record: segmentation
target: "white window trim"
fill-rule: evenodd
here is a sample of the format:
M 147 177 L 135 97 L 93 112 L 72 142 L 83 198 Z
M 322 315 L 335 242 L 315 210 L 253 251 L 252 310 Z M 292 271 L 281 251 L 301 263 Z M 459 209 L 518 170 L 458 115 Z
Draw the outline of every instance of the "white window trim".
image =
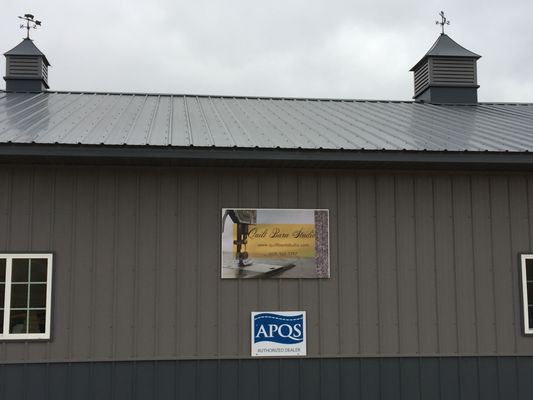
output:
M 53 255 L 50 253 L 0 253 L 0 259 L 6 259 L 5 295 L 4 298 L 4 320 L 0 321 L 3 325 L 3 333 L 0 333 L 0 340 L 29 340 L 50 339 L 51 313 L 52 274 L 53 260 Z M 13 259 L 30 259 L 33 258 L 47 258 L 47 263 L 46 308 L 45 333 L 9 333 L 9 324 L 11 296 L 12 262 Z
M 524 334 L 533 334 L 533 330 L 530 326 L 529 318 L 528 305 L 527 277 L 526 264 L 526 260 L 533 260 L 533 254 L 521 254 L 521 270 L 522 292 L 522 307 L 524 327 Z

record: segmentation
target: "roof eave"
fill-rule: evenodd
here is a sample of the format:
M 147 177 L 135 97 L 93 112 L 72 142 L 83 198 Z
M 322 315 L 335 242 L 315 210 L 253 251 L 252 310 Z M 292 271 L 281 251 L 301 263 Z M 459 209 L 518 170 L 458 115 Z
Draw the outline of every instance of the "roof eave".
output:
M 404 166 L 410 168 L 446 168 L 461 167 L 469 169 L 522 169 L 533 170 L 533 152 L 513 152 L 423 151 L 357 150 L 295 149 L 224 148 L 210 147 L 200 148 L 196 147 L 148 146 L 71 145 L 49 144 L 19 144 L 9 143 L 0 145 L 0 163 L 18 163 L 22 162 L 84 164 L 113 164 L 158 165 L 162 164 L 181 165 L 196 165 L 254 166 L 331 167 L 340 168 L 361 165 L 372 167 Z

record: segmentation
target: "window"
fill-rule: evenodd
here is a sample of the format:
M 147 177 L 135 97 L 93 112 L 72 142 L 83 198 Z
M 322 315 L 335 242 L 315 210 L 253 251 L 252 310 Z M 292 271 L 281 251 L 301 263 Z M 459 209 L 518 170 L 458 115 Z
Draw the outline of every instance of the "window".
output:
M 0 254 L 0 340 L 50 339 L 51 291 L 52 261 L 52 254 Z
M 533 334 L 533 254 L 521 254 L 521 268 L 523 313 L 524 329 L 524 333 L 529 334 Z

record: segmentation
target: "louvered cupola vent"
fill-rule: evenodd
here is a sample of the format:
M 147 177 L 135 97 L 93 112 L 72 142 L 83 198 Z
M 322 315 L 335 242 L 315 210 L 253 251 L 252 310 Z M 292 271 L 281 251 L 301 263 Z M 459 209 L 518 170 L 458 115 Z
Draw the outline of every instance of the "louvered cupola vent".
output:
M 441 34 L 439 38 L 425 56 L 410 70 L 414 72 L 414 99 L 419 102 L 442 103 L 472 104 L 477 103 L 477 88 L 478 90 L 476 63 L 480 56 L 463 48 L 445 34 Z
M 46 57 L 33 43 L 30 39 L 24 39 L 20 44 L 11 50 L 4 54 L 6 58 L 6 75 L 4 78 L 6 82 L 6 90 L 14 92 L 40 92 L 49 88 L 48 83 L 48 66 L 50 65 Z

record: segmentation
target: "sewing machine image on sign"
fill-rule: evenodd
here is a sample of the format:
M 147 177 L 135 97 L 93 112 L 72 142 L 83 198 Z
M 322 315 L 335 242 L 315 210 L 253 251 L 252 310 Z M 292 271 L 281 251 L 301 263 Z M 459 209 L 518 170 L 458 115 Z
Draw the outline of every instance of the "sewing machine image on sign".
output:
M 258 259 L 252 259 L 247 249 L 250 231 L 254 229 L 257 224 L 257 210 L 243 209 L 226 209 L 222 219 L 222 231 L 224 232 L 227 217 L 229 217 L 233 223 L 234 237 L 233 239 L 234 257 L 233 265 L 228 268 L 237 269 L 236 277 L 269 277 L 277 275 L 295 266 L 290 262 L 283 265 L 269 263 L 268 260 Z

